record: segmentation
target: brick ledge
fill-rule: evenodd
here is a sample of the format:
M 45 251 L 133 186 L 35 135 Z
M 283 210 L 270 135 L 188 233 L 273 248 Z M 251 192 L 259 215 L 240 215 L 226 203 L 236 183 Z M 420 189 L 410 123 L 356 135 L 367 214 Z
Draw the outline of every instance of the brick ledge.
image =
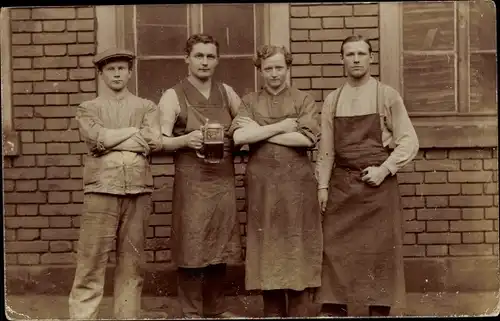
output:
M 499 266 L 498 257 L 468 257 L 466 258 L 417 258 L 405 259 L 406 287 L 408 292 L 457 292 L 495 291 L 500 288 L 499 275 Z M 68 295 L 73 281 L 75 267 L 66 265 L 54 266 L 29 266 L 11 265 L 6 267 L 6 294 L 23 294 Z M 159 296 L 176 296 L 176 273 L 171 264 L 148 264 L 143 294 Z M 244 289 L 244 269 L 243 265 L 229 266 L 228 277 L 226 284 L 226 295 L 250 295 L 255 294 Z M 107 271 L 107 281 L 105 287 L 105 295 L 110 295 L 112 291 L 112 280 L 113 266 L 108 266 Z

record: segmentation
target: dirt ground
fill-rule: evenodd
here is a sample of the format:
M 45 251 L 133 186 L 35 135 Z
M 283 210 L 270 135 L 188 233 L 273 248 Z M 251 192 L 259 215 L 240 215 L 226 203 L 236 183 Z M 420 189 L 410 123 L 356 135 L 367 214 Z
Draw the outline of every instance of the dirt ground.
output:
M 449 316 L 466 315 L 470 316 L 489 315 L 498 315 L 500 311 L 500 296 L 493 292 L 479 292 L 475 293 L 408 293 L 407 298 L 407 307 L 401 311 L 395 311 L 395 315 L 418 316 Z M 8 320 L 41 320 L 46 319 L 55 320 L 68 318 L 67 297 L 60 296 L 27 295 L 23 296 L 7 295 L 5 309 Z M 141 318 L 146 319 L 156 319 L 179 318 L 181 314 L 179 305 L 175 297 L 143 297 Z M 229 311 L 248 318 L 257 317 L 262 317 L 262 300 L 260 296 L 227 297 Z M 101 303 L 100 312 L 100 318 L 108 319 L 112 317 L 112 297 L 105 297 Z M 358 313 L 363 313 L 360 309 Z

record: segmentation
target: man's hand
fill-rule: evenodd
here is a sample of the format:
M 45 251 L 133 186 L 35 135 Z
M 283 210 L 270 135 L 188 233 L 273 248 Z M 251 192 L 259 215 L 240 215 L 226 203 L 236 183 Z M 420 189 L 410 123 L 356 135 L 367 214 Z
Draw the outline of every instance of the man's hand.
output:
M 324 188 L 318 190 L 318 199 L 321 212 L 323 213 L 325 212 L 328 199 L 328 189 Z
M 390 171 L 384 166 L 372 166 L 365 168 L 362 172 L 362 181 L 363 181 L 373 187 L 379 186 L 390 173 Z
M 297 131 L 298 124 L 296 118 L 287 118 L 277 123 L 281 130 L 285 133 L 293 132 Z
M 199 130 L 195 130 L 186 135 L 186 146 L 193 149 L 198 150 L 202 148 L 203 142 L 203 136 L 201 131 Z

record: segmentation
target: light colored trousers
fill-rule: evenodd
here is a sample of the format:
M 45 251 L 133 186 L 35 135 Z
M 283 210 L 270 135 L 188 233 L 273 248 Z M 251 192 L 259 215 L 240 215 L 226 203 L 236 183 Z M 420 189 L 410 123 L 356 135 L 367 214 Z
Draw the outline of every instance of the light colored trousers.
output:
M 121 319 L 139 318 L 141 307 L 141 296 L 143 281 L 145 257 L 144 246 L 149 217 L 152 211 L 152 201 L 151 194 L 118 195 L 94 193 L 89 193 L 84 195 L 84 207 L 80 224 L 80 234 L 77 252 L 77 266 L 73 286 L 69 298 L 69 313 L 71 319 L 97 319 L 99 305 L 103 296 L 105 273 L 109 255 L 113 248 L 114 241 L 116 241 L 116 267 L 114 275 L 114 318 Z

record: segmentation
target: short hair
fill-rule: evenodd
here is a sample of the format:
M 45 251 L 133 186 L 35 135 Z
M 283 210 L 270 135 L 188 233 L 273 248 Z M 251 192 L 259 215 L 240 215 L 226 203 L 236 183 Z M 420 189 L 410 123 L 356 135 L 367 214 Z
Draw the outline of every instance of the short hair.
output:
M 120 61 L 127 62 L 128 64 L 129 70 L 132 70 L 134 66 L 134 59 L 123 57 L 111 57 L 111 58 L 104 60 L 98 63 L 96 66 L 98 70 L 98 71 L 102 72 L 105 65 L 109 64 L 110 63 Z
M 340 52 L 343 57 L 344 51 L 344 45 L 347 43 L 361 41 L 365 42 L 368 46 L 370 55 L 372 52 L 372 47 L 369 39 L 366 38 L 360 35 L 351 35 L 353 36 L 349 36 L 342 41 Z
M 280 53 L 284 55 L 285 61 L 288 68 L 292 65 L 293 57 L 289 50 L 285 46 L 281 45 L 263 45 L 258 49 L 256 54 L 254 58 L 254 64 L 256 68 L 261 69 L 262 61 L 270 57 Z
M 211 44 L 215 45 L 217 53 L 217 56 L 219 56 L 219 45 L 218 41 L 212 36 L 207 34 L 198 33 L 200 34 L 194 34 L 189 37 L 186 43 L 185 50 L 186 55 L 189 56 L 193 49 L 194 45 L 198 44 L 199 43 L 207 44 Z

